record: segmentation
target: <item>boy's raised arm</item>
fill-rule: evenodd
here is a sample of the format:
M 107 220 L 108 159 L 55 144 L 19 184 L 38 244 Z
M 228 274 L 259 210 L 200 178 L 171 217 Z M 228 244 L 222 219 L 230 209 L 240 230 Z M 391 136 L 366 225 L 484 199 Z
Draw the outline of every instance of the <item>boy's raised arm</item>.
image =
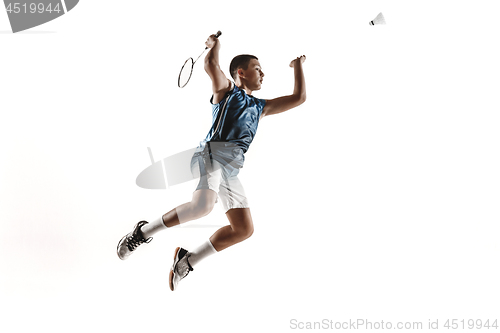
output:
M 210 50 L 205 58 L 204 65 L 205 70 L 210 77 L 212 82 L 213 97 L 213 103 L 215 104 L 219 102 L 224 96 L 226 92 L 230 89 L 230 81 L 226 77 L 222 71 L 219 66 L 219 57 L 220 43 L 218 39 L 214 35 L 210 35 L 205 44 Z
M 290 63 L 290 67 L 294 68 L 294 81 L 295 81 L 293 94 L 272 99 L 267 101 L 262 113 L 262 117 L 266 116 L 280 113 L 291 109 L 300 105 L 305 102 L 306 98 L 306 93 L 305 80 L 302 65 L 306 58 L 304 55 L 295 59 Z

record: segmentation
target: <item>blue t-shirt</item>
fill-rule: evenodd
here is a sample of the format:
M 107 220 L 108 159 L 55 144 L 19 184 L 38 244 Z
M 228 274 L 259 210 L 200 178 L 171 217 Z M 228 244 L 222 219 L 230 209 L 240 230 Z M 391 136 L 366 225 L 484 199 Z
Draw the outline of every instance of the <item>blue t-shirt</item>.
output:
M 210 130 L 205 139 L 201 142 L 194 155 L 191 163 L 197 163 L 201 159 L 206 161 L 214 159 L 218 161 L 224 168 L 225 172 L 229 175 L 236 176 L 239 169 L 244 165 L 244 154 L 248 149 L 256 133 L 260 117 L 266 102 L 265 100 L 256 98 L 250 95 L 247 95 L 245 91 L 232 84 L 233 88 L 224 97 L 218 104 L 212 104 L 213 96 L 210 102 L 212 105 L 212 125 Z
M 242 149 L 244 154 L 247 151 L 257 131 L 259 120 L 266 102 L 266 100 L 255 98 L 233 84 L 233 89 L 228 92 L 218 104 L 212 104 L 213 98 L 210 101 L 212 105 L 212 126 L 204 142 L 222 142 L 231 143 Z

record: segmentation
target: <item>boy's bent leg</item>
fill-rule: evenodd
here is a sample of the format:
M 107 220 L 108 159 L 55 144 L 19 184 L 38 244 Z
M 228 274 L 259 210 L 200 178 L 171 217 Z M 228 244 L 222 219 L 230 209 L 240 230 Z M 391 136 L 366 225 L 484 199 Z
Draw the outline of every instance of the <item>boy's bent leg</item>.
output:
M 204 243 L 193 251 L 187 253 L 187 254 L 189 266 L 194 266 L 207 257 L 248 238 L 253 234 L 253 223 L 249 208 L 237 208 L 229 210 L 226 214 L 230 222 L 230 225 L 219 229 Z M 174 269 L 175 267 L 175 261 L 174 263 Z
M 253 222 L 249 208 L 235 208 L 227 211 L 225 215 L 229 218 L 230 225 L 219 229 L 211 236 L 210 240 L 216 250 L 221 251 L 250 237 L 254 232 Z
M 226 214 L 231 224 L 219 229 L 212 235 L 210 239 L 193 251 L 189 252 L 182 248 L 176 248 L 174 255 L 174 263 L 171 269 L 169 277 L 169 284 L 172 291 L 176 290 L 179 282 L 184 278 L 192 271 L 194 266 L 207 257 L 248 238 L 253 234 L 253 223 L 249 208 L 237 208 L 228 210 Z

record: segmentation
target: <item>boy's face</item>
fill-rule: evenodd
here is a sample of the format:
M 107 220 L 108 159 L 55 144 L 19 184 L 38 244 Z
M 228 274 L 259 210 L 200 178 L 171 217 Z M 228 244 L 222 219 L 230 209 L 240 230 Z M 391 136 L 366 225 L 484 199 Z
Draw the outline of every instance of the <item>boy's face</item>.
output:
M 263 80 L 264 74 L 262 71 L 259 61 L 255 59 L 251 59 L 246 70 L 240 68 L 242 78 L 244 79 L 246 84 L 249 89 L 253 91 L 261 89 L 261 87 Z

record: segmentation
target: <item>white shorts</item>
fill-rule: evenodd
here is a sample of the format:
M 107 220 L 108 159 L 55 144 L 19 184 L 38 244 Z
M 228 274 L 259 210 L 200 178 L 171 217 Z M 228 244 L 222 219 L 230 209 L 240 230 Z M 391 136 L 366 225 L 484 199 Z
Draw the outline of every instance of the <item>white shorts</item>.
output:
M 209 189 L 214 191 L 217 193 L 224 211 L 225 212 L 231 209 L 238 208 L 249 208 L 248 200 L 246 197 L 244 189 L 237 175 L 239 171 L 238 169 L 227 168 L 217 161 L 216 160 L 208 161 L 200 157 L 193 161 L 191 168 L 193 175 L 199 175 L 200 180 L 196 190 L 205 189 Z

